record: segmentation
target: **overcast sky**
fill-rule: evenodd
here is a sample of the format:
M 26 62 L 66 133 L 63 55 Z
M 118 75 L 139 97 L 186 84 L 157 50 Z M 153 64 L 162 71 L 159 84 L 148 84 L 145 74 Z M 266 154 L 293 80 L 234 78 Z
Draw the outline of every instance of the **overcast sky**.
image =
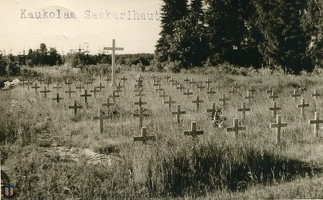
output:
M 160 11 L 162 0 L 56 0 L 0 0 L 0 50 L 5 50 L 8 54 L 11 48 L 13 55 L 24 50 L 39 48 L 39 43 L 45 43 L 48 47 L 54 47 L 61 53 L 62 51 L 67 52 L 71 49 L 78 49 L 80 45 L 85 51 L 88 47 L 92 54 L 98 53 L 99 49 L 112 46 L 112 39 L 116 39 L 116 47 L 124 47 L 124 51 L 118 53 L 153 53 L 155 49 L 155 44 L 159 37 L 160 27 Z

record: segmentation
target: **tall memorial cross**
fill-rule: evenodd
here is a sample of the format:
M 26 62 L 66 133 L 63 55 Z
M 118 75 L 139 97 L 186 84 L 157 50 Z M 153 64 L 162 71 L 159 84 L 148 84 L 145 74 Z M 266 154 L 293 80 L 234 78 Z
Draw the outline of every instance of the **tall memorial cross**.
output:
M 196 127 L 196 122 L 192 122 L 191 125 L 191 130 L 185 131 L 184 130 L 184 135 L 191 136 L 195 138 L 199 135 L 203 135 L 204 133 L 205 132 L 200 130 L 198 131 Z
M 237 111 L 238 112 L 242 112 L 242 117 L 244 121 L 245 119 L 245 115 L 246 111 L 251 111 L 251 109 L 246 107 L 245 102 L 242 102 L 242 108 L 238 108 Z
M 46 88 L 45 86 L 43 91 L 40 91 L 40 93 L 44 93 L 44 97 L 46 98 L 47 97 L 47 93 L 51 92 L 51 91 L 46 89 Z
M 149 114 L 144 114 L 144 110 L 143 107 L 140 107 L 139 109 L 139 113 L 134 113 L 133 116 L 135 117 L 139 117 L 139 126 L 142 127 L 143 119 L 143 117 L 149 117 Z
M 309 120 L 309 124 L 314 124 L 315 126 L 315 128 L 314 133 L 317 138 L 319 135 L 319 124 L 323 123 L 323 122 L 322 118 L 320 121 L 319 116 L 319 112 L 315 112 L 315 119 L 313 120 Z
M 292 92 L 294 93 L 289 96 L 294 97 L 295 102 L 298 100 L 296 99 L 302 95 L 298 94 L 296 89 Z
M 74 105 L 73 106 L 69 106 L 69 109 L 73 109 L 74 111 L 74 115 L 78 114 L 77 113 L 77 110 L 83 108 L 82 106 L 78 106 L 77 103 L 76 99 L 74 102 Z
M 304 111 L 305 107 L 309 107 L 309 104 L 306 104 L 304 98 L 301 99 L 301 104 L 296 106 L 299 108 L 301 108 L 301 115 L 305 114 L 304 113 Z
M 112 86 L 115 85 L 115 53 L 117 50 L 122 51 L 125 49 L 121 47 L 116 47 L 115 44 L 115 39 L 113 39 L 112 42 L 112 47 L 104 47 L 104 50 L 111 50 L 112 52 L 112 73 L 111 84 Z
M 273 107 L 269 107 L 269 110 L 272 111 L 272 116 L 275 117 L 277 116 L 277 111 L 282 109 L 279 107 L 277 107 L 276 102 L 275 100 L 273 103 Z
M 281 116 L 279 115 L 277 115 L 277 122 L 275 123 L 270 124 L 270 128 L 277 128 L 276 131 L 277 135 L 277 139 L 276 143 L 280 144 L 281 142 L 281 128 L 286 127 L 287 127 L 287 123 L 285 123 L 281 122 Z
M 103 133 L 103 121 L 104 119 L 108 119 L 108 116 L 105 116 L 103 111 L 101 108 L 99 111 L 99 116 L 93 116 L 93 120 L 99 120 L 100 132 L 101 133 Z
M 234 118 L 233 121 L 233 127 L 229 127 L 227 128 L 227 132 L 233 132 L 235 133 L 235 137 L 237 138 L 239 130 L 246 130 L 246 128 L 244 127 L 239 126 L 239 123 L 237 118 Z
M 144 143 L 142 144 L 147 144 L 145 143 L 149 140 L 156 140 L 156 137 L 154 136 L 148 136 L 146 131 L 146 127 L 142 127 L 141 130 L 141 136 L 135 137 L 134 136 L 134 141 L 140 141 Z
M 172 115 L 176 115 L 176 119 L 179 124 L 180 122 L 180 117 L 182 114 L 186 114 L 186 111 L 184 111 L 180 109 L 180 105 L 178 103 L 177 107 L 177 110 L 173 112 L 172 111 Z

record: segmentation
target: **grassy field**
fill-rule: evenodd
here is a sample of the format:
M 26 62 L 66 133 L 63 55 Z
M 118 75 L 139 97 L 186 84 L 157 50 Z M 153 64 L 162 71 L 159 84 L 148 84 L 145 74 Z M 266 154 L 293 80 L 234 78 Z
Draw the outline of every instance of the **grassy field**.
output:
M 304 75 L 300 76 L 284 75 L 276 72 L 272 74 L 265 70 L 233 71 L 223 68 L 187 72 L 180 74 L 146 72 L 141 74 L 143 81 L 143 101 L 147 102 L 143 107 L 149 116 L 143 119 L 143 125 L 147 131 L 147 135 L 155 136 L 156 141 L 149 141 L 145 144 L 134 142 L 134 136 L 140 136 L 139 118 L 133 116 L 140 108 L 133 103 L 138 101 L 134 91 L 139 76 L 139 72 L 121 71 L 117 74 L 117 82 L 122 83 L 121 76 L 128 78 L 115 104 L 108 109 L 102 105 L 116 88 L 111 86 L 99 73 L 89 74 L 67 69 L 55 68 L 39 68 L 37 74 L 54 83 L 47 85 L 39 82 L 35 76 L 29 78 L 32 83 L 38 82 L 41 87 L 36 93 L 31 87 L 21 85 L 8 91 L 0 91 L 1 102 L 0 107 L 1 122 L 0 127 L 2 174 L 5 183 L 14 185 L 16 199 L 107 199 L 184 198 L 191 199 L 238 198 L 323 198 L 322 180 L 323 158 L 321 153 L 323 149 L 321 130 L 318 138 L 314 133 L 314 125 L 309 125 L 309 120 L 314 118 L 315 112 L 322 113 L 322 96 L 315 99 L 311 96 L 315 88 L 319 93 L 323 92 L 321 75 Z M 282 144 L 276 144 L 276 130 L 269 127 L 277 120 L 268 109 L 273 105 L 273 100 L 268 98 L 269 86 L 278 94 L 277 105 L 282 108 L 278 113 L 288 125 L 282 129 Z M 156 92 L 153 76 L 160 78 L 161 88 L 177 103 L 171 106 L 171 111 L 175 111 L 178 103 L 185 112 L 179 124 L 159 96 L 162 92 Z M 206 88 L 199 91 L 194 84 L 184 84 L 185 77 L 197 82 L 211 80 L 210 86 L 217 93 L 209 95 Z M 175 86 L 165 80 L 166 74 L 181 83 L 194 94 L 189 97 L 184 96 Z M 86 88 L 88 92 L 101 84 L 105 87 L 94 96 L 93 92 L 86 105 L 81 96 Z M 239 118 L 239 124 L 247 129 L 239 132 L 237 136 L 232 132 L 227 132 L 225 128 L 232 127 L 234 118 Z M 196 122 L 198 130 L 203 130 L 205 134 L 194 137 L 184 135 L 184 131 L 191 130 L 191 122 Z M 206 112 L 214 102 L 219 111 L 215 124 Z M 100 133 L 99 121 L 92 118 L 98 115 L 101 108 L 108 119 L 104 120 L 103 133 Z M 246 113 L 246 119 L 242 120 L 242 114 L 235 110 L 240 107 L 243 101 L 252 110 Z M 244 98 L 252 85 L 256 91 L 250 104 Z M 301 97 L 310 105 L 305 110 L 303 116 L 297 105 L 301 103 Z M 70 107 L 75 101 L 83 107 L 75 116 Z M 68 86 L 63 83 L 68 80 L 72 82 L 71 89 L 76 92 L 72 94 L 70 99 L 67 93 Z M 192 102 L 198 96 L 203 102 L 198 111 Z M 223 93 L 230 99 L 224 107 L 219 100 Z M 290 96 L 295 88 L 301 96 L 296 101 Z M 95 77 L 93 83 L 86 86 L 83 82 L 90 77 Z M 46 98 L 40 92 L 45 87 L 51 91 Z M 228 93 L 236 83 L 238 87 L 236 94 Z M 58 103 L 54 99 L 57 93 L 64 98 Z M 85 87 L 80 92 L 76 87 L 80 84 Z M 54 88 L 57 83 L 63 88 L 58 90 Z

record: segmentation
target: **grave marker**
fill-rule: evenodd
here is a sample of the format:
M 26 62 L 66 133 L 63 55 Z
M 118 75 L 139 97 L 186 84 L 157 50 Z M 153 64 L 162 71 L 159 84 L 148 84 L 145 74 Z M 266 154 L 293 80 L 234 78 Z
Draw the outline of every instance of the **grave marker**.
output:
M 77 87 L 76 85 L 76 89 L 79 89 L 79 93 L 81 93 L 82 88 L 83 88 L 81 84 L 80 83 Z
M 296 89 L 292 92 L 294 93 L 290 96 L 293 97 L 294 97 L 294 101 L 296 102 L 298 97 L 302 96 L 299 94 L 297 94 L 297 90 Z
M 237 118 L 234 118 L 233 121 L 233 127 L 229 127 L 227 128 L 227 132 L 234 132 L 235 134 L 236 139 L 238 136 L 239 129 L 240 130 L 246 130 L 246 127 L 243 127 L 239 126 L 239 123 Z
M 184 91 L 185 87 L 182 85 L 184 84 L 179 84 L 177 87 L 178 90 L 179 88 L 180 92 L 181 94 L 183 89 Z
M 186 111 L 182 111 L 180 108 L 180 106 L 178 103 L 177 107 L 177 111 L 173 112 L 172 111 L 172 115 L 176 115 L 176 119 L 179 124 L 180 122 L 180 117 L 182 114 L 186 114 Z
M 58 104 L 59 102 L 59 101 L 63 99 L 63 98 L 60 97 L 58 92 L 56 95 L 56 98 L 52 98 L 52 100 L 56 100 L 57 102 Z
M 188 84 L 190 81 L 190 80 L 187 76 L 184 80 L 185 84 L 188 85 Z
M 169 96 L 165 94 L 165 90 L 162 91 L 164 92 L 160 95 L 158 96 L 163 98 L 163 101 L 165 101 L 165 98 Z
M 108 119 L 108 116 L 104 116 L 104 113 L 102 109 L 100 109 L 99 112 L 99 116 L 95 116 L 94 115 L 93 120 L 99 120 L 100 132 L 101 133 L 103 133 L 103 121 L 104 119 Z
M 58 82 L 55 84 L 57 85 L 52 88 L 56 89 L 58 92 L 59 90 L 60 89 L 63 87 L 60 87 Z
M 253 99 L 253 96 L 249 94 L 251 94 L 251 92 L 249 91 L 247 91 L 247 96 L 244 97 L 244 99 L 247 99 L 249 103 L 250 105 L 251 103 L 251 99 Z
M 142 97 L 146 95 L 142 93 L 142 90 L 138 90 L 137 92 L 139 92 L 133 96 L 137 97 Z
M 135 117 L 139 117 L 139 126 L 142 127 L 143 119 L 143 117 L 149 117 L 149 114 L 144 114 L 144 112 L 143 107 L 140 107 L 139 109 L 139 113 L 134 113 L 133 116 Z
M 117 102 L 115 101 L 117 97 L 120 97 L 120 95 L 116 94 L 118 92 L 114 90 L 112 93 L 114 94 L 108 96 L 111 98 L 112 98 L 114 103 Z
M 251 109 L 246 107 L 245 102 L 242 102 L 242 108 L 238 108 L 237 111 L 238 112 L 242 112 L 242 117 L 244 121 L 245 119 L 245 115 L 246 111 L 251 111 Z
M 305 114 L 304 113 L 304 111 L 305 107 L 309 107 L 309 104 L 306 104 L 304 98 L 301 99 L 301 104 L 296 106 L 299 108 L 301 108 L 301 115 Z
M 207 85 L 207 89 L 211 88 L 210 87 L 211 82 L 212 83 L 211 79 L 210 81 L 208 77 L 206 82 L 205 80 L 205 82 Z
M 99 93 L 99 90 L 97 90 L 97 87 L 94 87 L 94 89 L 89 91 L 94 94 L 94 96 L 95 98 L 98 91 Z
M 226 98 L 224 93 L 222 96 L 223 97 L 218 100 L 223 102 L 222 103 L 222 104 L 225 108 L 226 102 L 227 101 L 231 100 L 229 99 L 231 98 Z
M 269 110 L 272 111 L 272 116 L 275 117 L 277 116 L 277 111 L 282 109 L 279 107 L 277 107 L 276 102 L 275 100 L 273 103 L 273 107 L 270 107 Z
M 159 93 L 161 92 L 159 91 L 164 91 L 164 89 L 160 87 L 160 83 L 157 88 L 154 90 Z
M 193 100 L 192 103 L 196 103 L 197 109 L 198 112 L 199 108 L 200 103 L 204 103 L 202 102 L 204 101 L 199 99 L 199 95 L 198 94 L 196 100 Z
M 170 76 L 166 75 L 165 77 L 166 83 L 167 84 L 169 82 Z
M 87 89 L 86 91 L 85 89 L 84 94 L 81 94 L 80 97 L 84 97 L 85 99 L 85 104 L 87 104 L 87 100 L 89 96 L 90 98 L 92 95 L 87 93 Z
M 216 111 L 216 107 L 214 101 L 212 104 L 212 108 L 211 109 L 207 109 L 206 111 L 207 113 L 211 113 L 211 117 L 213 118 L 214 116 L 212 115 L 214 115 Z
M 99 89 L 100 93 L 102 89 L 106 87 L 101 84 L 103 83 L 100 83 L 99 86 L 96 87 Z
M 124 74 L 121 79 L 123 83 L 123 86 L 125 86 L 125 81 L 126 83 L 127 79 Z
M 320 121 L 319 116 L 319 112 L 315 112 L 315 119 L 313 120 L 309 120 L 309 124 L 314 124 L 315 126 L 315 128 L 314 133 L 316 137 L 319 137 L 319 125 L 323 123 L 323 122 L 322 118 Z
M 274 123 L 270 124 L 270 128 L 277 128 L 276 131 L 277 135 L 277 139 L 276 143 L 280 144 L 281 142 L 281 128 L 286 127 L 287 127 L 287 123 L 282 123 L 281 120 L 281 116 L 279 115 L 277 115 L 277 118 L 276 123 Z
M 110 99 L 108 97 L 107 99 L 107 103 L 103 103 L 102 106 L 104 106 L 108 108 L 109 110 L 110 106 L 112 106 L 116 104 L 113 102 L 110 103 Z
M 44 97 L 47 98 L 47 93 L 52 92 L 50 90 L 46 90 L 46 88 L 45 86 L 43 91 L 40 91 L 40 93 L 44 93 Z
M 37 93 L 39 88 L 41 87 L 39 85 L 38 87 L 37 81 L 34 86 L 30 87 L 36 90 L 34 91 Z
M 187 96 L 187 99 L 190 95 L 194 95 L 193 94 L 192 92 L 189 92 L 189 88 L 188 88 L 185 90 L 187 91 L 182 94 Z
M 147 102 L 143 102 L 142 99 L 142 97 L 138 97 L 138 102 L 134 102 L 134 105 L 138 105 L 140 107 L 145 104 L 147 104 Z
M 274 101 L 278 98 L 277 94 L 276 96 L 273 90 L 271 94 L 269 97 L 270 98 Z
M 137 137 L 134 137 L 134 141 L 140 141 L 144 143 L 142 144 L 147 144 L 145 143 L 149 140 L 154 140 L 157 138 L 154 136 L 147 136 L 146 129 L 146 127 L 142 127 L 141 130 L 141 136 Z
M 51 83 L 50 79 L 47 79 L 47 81 L 45 83 L 47 87 L 48 89 Z
M 267 92 L 269 95 L 272 94 L 273 90 L 272 91 L 272 86 L 269 86 L 269 90 L 268 88 Z
M 74 90 L 73 92 L 69 86 L 69 90 L 68 90 L 64 92 L 69 94 L 69 98 L 71 98 L 71 94 L 76 92 Z
M 214 89 L 212 87 L 210 88 L 209 89 L 207 93 L 209 95 L 217 94 L 215 93 L 217 92 L 212 90 Z
M 322 95 L 318 93 L 317 94 L 317 90 L 315 89 L 313 94 L 312 95 L 313 98 L 316 99 L 318 99 L 316 98 Z
M 171 105 L 177 102 L 173 101 L 172 100 L 170 95 L 168 98 L 168 101 L 164 101 L 164 104 L 168 104 L 169 106 L 169 112 L 171 109 Z
M 256 91 L 254 88 L 254 86 L 251 86 L 251 89 L 247 90 L 251 93 L 251 96 L 254 96 L 254 94 Z
M 203 135 L 204 133 L 204 131 L 199 130 L 201 131 L 196 130 L 196 122 L 192 122 L 191 125 L 191 130 L 185 131 L 184 130 L 184 135 L 191 136 L 194 138 L 195 138 L 199 135 Z
M 67 84 L 69 88 L 70 86 L 70 85 L 74 84 L 68 80 L 65 82 L 66 86 Z
M 112 79 L 111 84 L 112 86 L 115 85 L 115 51 L 119 50 L 121 51 L 125 49 L 121 47 L 116 47 L 115 44 L 115 39 L 113 39 L 112 42 L 112 47 L 104 47 L 104 50 L 112 50 Z
M 73 106 L 69 106 L 69 109 L 73 109 L 74 111 L 74 115 L 78 114 L 77 113 L 77 110 L 83 108 L 82 106 L 77 106 L 77 102 L 75 99 L 74 104 Z
M 201 82 L 198 84 L 199 85 L 195 87 L 200 90 L 198 91 L 201 92 L 203 88 L 204 90 L 205 86 L 204 87 L 202 82 Z

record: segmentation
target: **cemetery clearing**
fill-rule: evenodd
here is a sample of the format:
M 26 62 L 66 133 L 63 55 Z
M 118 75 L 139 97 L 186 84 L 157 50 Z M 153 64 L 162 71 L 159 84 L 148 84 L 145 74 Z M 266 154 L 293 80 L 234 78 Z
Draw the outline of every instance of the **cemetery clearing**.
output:
M 21 84 L 13 89 L 0 91 L 1 102 L 0 107 L 2 122 L 0 126 L 0 140 L 6 144 L 1 147 L 3 171 L 15 185 L 18 197 L 74 199 L 111 199 L 172 198 L 181 197 L 206 199 L 225 198 L 322 198 L 323 143 L 322 115 L 323 111 L 322 86 L 323 82 L 320 75 L 306 75 L 298 76 L 286 75 L 276 72 L 272 75 L 259 72 L 245 76 L 225 74 L 215 70 L 213 74 L 187 73 L 183 74 L 144 72 L 139 77 L 138 72 L 122 70 L 116 74 L 115 85 L 110 85 L 110 81 L 105 81 L 112 75 L 94 71 L 89 73 L 75 72 L 63 76 L 56 72 L 41 69 L 41 77 L 19 77 L 19 79 L 28 79 L 29 85 Z M 284 190 L 279 190 L 280 185 L 284 185 Z

